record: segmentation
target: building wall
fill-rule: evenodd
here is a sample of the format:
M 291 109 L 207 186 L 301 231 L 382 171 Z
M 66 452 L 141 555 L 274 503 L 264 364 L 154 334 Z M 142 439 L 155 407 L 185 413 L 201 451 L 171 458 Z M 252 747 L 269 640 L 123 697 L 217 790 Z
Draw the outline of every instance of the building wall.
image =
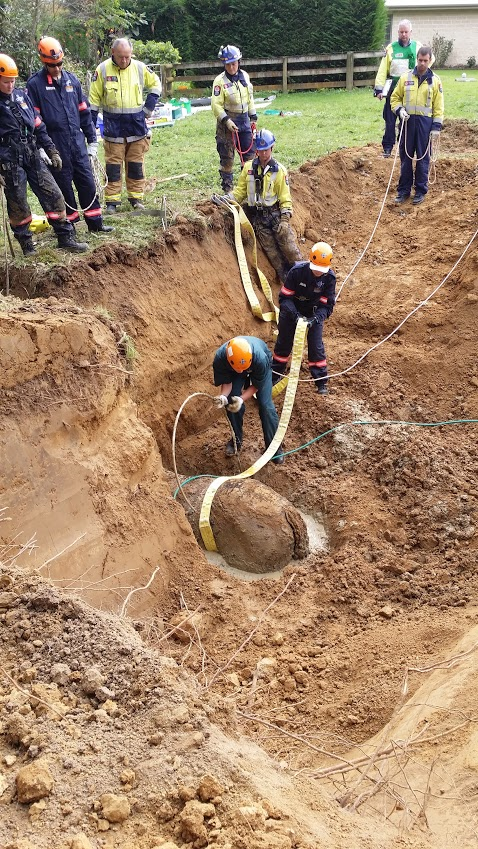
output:
M 434 34 L 454 40 L 453 48 L 446 65 L 466 66 L 467 59 L 471 56 L 475 56 L 478 65 L 478 10 L 454 9 L 446 10 L 420 10 L 412 11 L 407 9 L 402 12 L 393 11 L 390 40 L 397 38 L 398 23 L 405 18 L 411 20 L 413 28 L 412 33 L 414 39 L 419 41 L 423 44 L 431 44 Z

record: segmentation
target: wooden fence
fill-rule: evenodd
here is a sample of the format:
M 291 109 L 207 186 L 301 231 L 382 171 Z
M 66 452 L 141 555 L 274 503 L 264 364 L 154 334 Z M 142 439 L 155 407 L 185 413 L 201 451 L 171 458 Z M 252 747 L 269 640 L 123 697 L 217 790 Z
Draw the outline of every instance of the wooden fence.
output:
M 290 91 L 309 90 L 324 88 L 344 88 L 350 90 L 358 86 L 372 86 L 374 81 L 380 59 L 383 55 L 382 50 L 373 52 L 353 52 L 258 59 L 243 59 L 241 63 L 249 74 L 255 90 L 279 91 L 286 93 Z M 180 90 L 183 84 L 186 96 L 200 97 L 210 94 L 213 80 L 220 73 L 221 63 L 217 60 L 209 61 L 183 62 L 173 66 L 169 65 L 161 65 L 161 74 L 163 81 L 163 89 L 169 98 L 172 93 L 172 83 L 174 79 L 176 89 Z

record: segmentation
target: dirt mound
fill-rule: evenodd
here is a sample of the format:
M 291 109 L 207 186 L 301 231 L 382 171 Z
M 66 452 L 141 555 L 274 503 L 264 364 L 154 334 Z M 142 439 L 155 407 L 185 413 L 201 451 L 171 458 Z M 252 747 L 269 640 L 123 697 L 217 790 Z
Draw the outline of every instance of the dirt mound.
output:
M 55 849 L 81 831 L 96 845 L 151 849 L 169 839 L 181 848 L 212 845 L 235 847 L 390 846 L 403 838 L 410 847 L 461 848 L 476 845 L 475 639 L 477 576 L 477 471 L 478 368 L 476 358 L 477 253 L 469 243 L 476 230 L 476 159 L 471 149 L 475 128 L 457 121 L 444 131 L 435 181 L 423 207 L 395 206 L 390 195 L 371 245 L 351 275 L 378 217 L 393 163 L 381 157 L 378 145 L 338 152 L 291 174 L 296 229 L 305 257 L 312 242 L 321 237 L 333 244 L 338 281 L 346 283 L 325 332 L 332 389 L 327 400 L 317 398 L 304 367 L 284 449 L 291 452 L 280 469 L 269 465 L 256 477 L 326 526 L 328 548 L 286 568 L 277 580 L 242 582 L 207 562 L 170 487 L 171 436 L 178 408 L 193 391 L 211 392 L 213 350 L 234 333 L 255 333 L 273 345 L 272 329 L 250 316 L 240 282 L 229 218 L 207 202 L 202 205 L 202 224 L 183 221 L 146 250 L 98 249 L 89 259 L 39 279 L 15 282 L 15 295 L 27 284 L 43 299 L 13 304 L 0 315 L 0 448 L 6 458 L 1 499 L 12 521 L 0 524 L 2 540 L 16 539 L 4 561 L 26 545 L 18 565 L 35 568 L 92 604 L 133 616 L 139 630 L 48 589 L 40 577 L 6 573 L 2 660 L 5 671 L 1 721 L 7 738 L 6 787 L 0 799 L 10 818 L 4 844 L 25 839 L 42 849 L 65 819 Z M 219 475 L 236 471 L 224 455 L 228 426 L 206 398 L 189 402 L 179 422 L 177 460 L 180 475 Z M 15 770 L 45 757 L 54 786 L 31 814 L 13 798 Z M 263 452 L 262 433 L 255 409 L 249 406 L 241 459 L 244 468 Z M 74 712 L 40 718 L 33 684 L 53 688 L 54 701 Z M 104 690 L 85 692 L 81 683 L 90 666 L 100 666 L 104 655 Z M 456 678 L 441 672 L 419 689 L 432 667 L 455 656 Z M 403 703 L 401 688 L 407 667 L 410 696 L 429 705 L 425 714 Z M 37 775 L 24 780 L 47 790 L 51 779 L 41 763 Z M 124 332 L 138 351 L 132 373 L 125 357 Z M 36 608 L 32 597 L 56 598 L 55 608 Z M 55 681 L 54 664 L 67 664 L 63 683 Z M 259 258 L 277 296 L 278 286 L 264 257 Z M 158 699 L 162 717 L 153 731 Z M 351 819 L 340 807 L 363 813 Z M 36 533 L 38 549 L 27 544 Z

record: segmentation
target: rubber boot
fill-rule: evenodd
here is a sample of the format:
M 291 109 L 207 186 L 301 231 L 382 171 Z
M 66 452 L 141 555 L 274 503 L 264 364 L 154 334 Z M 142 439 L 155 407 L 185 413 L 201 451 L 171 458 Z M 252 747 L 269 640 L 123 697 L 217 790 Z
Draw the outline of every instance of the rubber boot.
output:
M 88 244 L 83 242 L 77 242 L 74 232 L 70 232 L 72 233 L 60 234 L 57 235 L 58 243 L 58 248 L 71 252 L 84 252 L 88 250 Z
M 36 249 L 33 243 L 32 236 L 25 236 L 18 239 L 20 245 L 24 256 L 28 257 L 36 253 Z

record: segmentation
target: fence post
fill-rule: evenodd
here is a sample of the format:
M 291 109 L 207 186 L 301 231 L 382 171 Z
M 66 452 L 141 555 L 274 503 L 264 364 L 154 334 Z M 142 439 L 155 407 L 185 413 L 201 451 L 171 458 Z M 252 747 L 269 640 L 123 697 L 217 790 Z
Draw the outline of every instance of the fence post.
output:
M 283 57 L 282 80 L 282 92 L 287 95 L 288 92 L 288 67 L 287 56 Z
M 161 64 L 160 67 L 160 77 L 162 85 L 163 96 L 167 99 L 170 99 L 172 96 L 172 84 L 174 77 L 174 65 L 170 64 Z
M 354 85 L 354 52 L 347 52 L 346 65 L 346 90 L 352 90 Z

